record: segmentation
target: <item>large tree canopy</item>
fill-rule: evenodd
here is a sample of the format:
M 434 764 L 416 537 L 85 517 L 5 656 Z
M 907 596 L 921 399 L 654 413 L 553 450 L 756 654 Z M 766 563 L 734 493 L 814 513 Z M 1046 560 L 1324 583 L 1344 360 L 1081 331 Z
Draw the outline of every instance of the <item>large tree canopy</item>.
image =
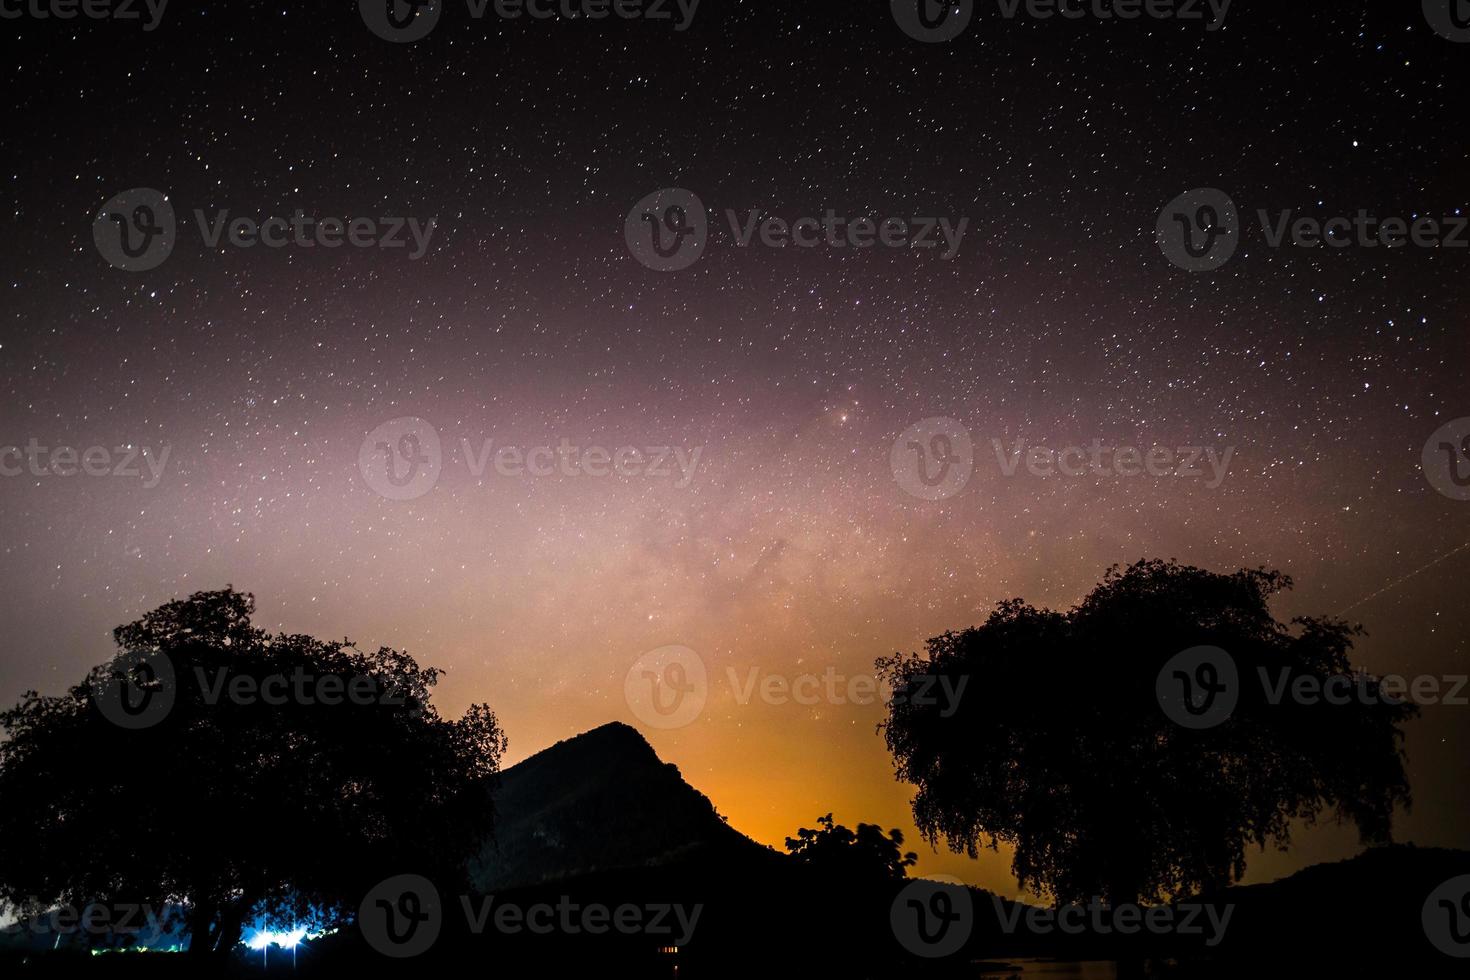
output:
M 1013 871 L 1022 884 L 1067 903 L 1103 896 L 1113 902 L 1158 901 L 1226 883 L 1244 874 L 1246 845 L 1287 847 L 1293 821 L 1312 822 L 1326 810 L 1356 825 L 1366 841 L 1387 840 L 1395 807 L 1410 802 L 1399 727 L 1416 708 L 1382 697 L 1376 678 L 1355 676 L 1353 699 L 1275 698 L 1281 678 L 1343 678 L 1353 673 L 1347 656 L 1360 629 L 1330 618 L 1277 622 L 1268 601 L 1292 584 L 1286 576 L 1265 569 L 1219 574 L 1170 562 L 1144 561 L 1120 571 L 1116 566 L 1078 606 L 1064 613 L 1032 607 L 1018 598 L 1001 604 L 982 626 L 931 638 L 925 655 L 896 656 L 878 661 L 895 690 L 883 730 L 899 779 L 917 785 L 912 814 L 926 839 L 975 856 L 979 847 L 1013 846 Z M 1197 730 L 1175 723 L 1161 708 L 1155 684 L 1172 657 L 1203 644 L 1226 651 L 1238 672 L 1239 701 L 1226 721 Z M 971 679 L 957 706 L 928 696 L 935 676 Z
M 507 742 L 488 706 L 473 705 L 459 721 L 440 718 L 429 697 L 440 673 L 391 648 L 365 654 L 346 642 L 325 642 L 301 635 L 271 635 L 251 625 L 253 597 L 227 589 L 168 603 L 113 632 L 122 653 L 61 697 L 29 693 L 0 719 L 8 737 L 0 751 L 0 899 L 29 912 L 58 903 L 135 902 L 186 908 L 194 953 L 228 952 L 248 917 L 263 914 L 277 921 L 338 916 L 352 910 L 370 884 L 396 871 L 453 877 L 490 826 L 491 785 Z M 147 697 L 168 708 L 160 717 L 119 718 L 108 697 L 130 690 L 135 710 Z

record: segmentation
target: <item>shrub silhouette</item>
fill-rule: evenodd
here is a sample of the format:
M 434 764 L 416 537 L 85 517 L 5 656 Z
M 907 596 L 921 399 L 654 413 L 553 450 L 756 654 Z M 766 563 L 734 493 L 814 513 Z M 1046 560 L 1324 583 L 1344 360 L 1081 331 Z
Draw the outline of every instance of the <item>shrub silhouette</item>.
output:
M 817 829 L 800 828 L 795 838 L 785 838 L 785 847 L 796 860 L 841 879 L 868 882 L 903 879 L 918 859 L 914 852 L 902 852 L 903 834 L 895 828 L 885 835 L 881 827 L 871 824 L 859 823 L 856 832 L 835 823 L 830 813 L 817 819 Z

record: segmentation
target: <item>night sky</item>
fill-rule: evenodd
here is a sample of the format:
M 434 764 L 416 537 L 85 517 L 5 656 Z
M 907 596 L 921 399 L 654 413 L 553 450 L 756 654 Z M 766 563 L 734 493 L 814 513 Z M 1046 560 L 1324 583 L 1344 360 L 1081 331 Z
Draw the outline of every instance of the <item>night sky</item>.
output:
M 1277 616 L 1342 613 L 1369 629 L 1355 659 L 1376 672 L 1452 675 L 1470 670 L 1470 502 L 1436 490 L 1420 459 L 1435 430 L 1470 415 L 1470 248 L 1271 248 L 1255 212 L 1444 218 L 1468 213 L 1466 111 L 1470 48 L 1435 34 L 1416 3 L 1237 0 L 1219 31 L 1198 22 L 1005 19 L 989 1 L 953 41 L 922 44 L 903 33 L 886 4 L 703 1 L 687 31 L 673 21 L 473 19 L 455 2 L 423 41 L 391 44 L 369 32 L 354 2 L 173 2 L 154 31 L 134 22 L 3 19 L 5 235 L 0 236 L 0 446 L 170 448 L 161 474 L 0 477 L 0 702 L 65 688 L 111 654 L 110 629 L 171 598 L 228 584 L 257 595 L 261 626 L 399 648 L 449 671 L 436 696 L 447 713 L 488 700 L 508 730 L 512 762 L 604 721 L 633 722 L 738 829 L 772 845 L 823 813 L 913 830 L 870 706 L 739 703 L 726 671 L 860 675 L 879 657 L 980 621 L 1005 597 L 1069 608 L 1115 563 L 1166 557 L 1222 571 L 1268 564 L 1297 579 Z M 1470 707 L 1439 705 L 1409 728 L 1414 805 L 1395 835 L 1423 845 L 1469 847 Z M 956 255 L 929 248 L 739 247 L 725 210 L 741 215 L 968 218 Z M 193 213 L 259 218 L 311 216 L 436 219 L 427 248 L 208 248 Z M 1233 448 L 1225 477 L 1005 474 L 993 445 Z M 498 446 L 675 447 L 700 456 L 691 475 L 471 472 L 486 439 Z M 705 711 L 681 729 L 643 725 L 624 698 L 624 675 L 643 654 L 673 644 L 696 650 L 712 677 Z M 93 219 L 113 196 L 137 187 L 165 192 L 179 219 L 173 254 L 148 272 L 113 268 L 94 245 Z M 1196 187 L 1223 190 L 1240 210 L 1239 251 L 1216 272 L 1172 265 L 1154 237 L 1161 208 Z M 683 271 L 653 271 L 629 254 L 624 225 L 638 202 L 666 187 L 690 190 L 708 209 L 711 237 Z M 378 493 L 358 465 L 366 435 L 402 417 L 425 420 L 441 440 L 438 481 L 410 500 Z M 972 476 L 942 500 L 910 492 L 889 464 L 900 433 L 933 418 L 954 419 L 972 439 Z M 1253 882 L 1356 852 L 1355 833 L 1329 825 L 1300 835 L 1291 854 L 1250 855 Z M 1014 896 L 1006 853 L 971 860 L 922 847 L 918 873 L 945 872 Z

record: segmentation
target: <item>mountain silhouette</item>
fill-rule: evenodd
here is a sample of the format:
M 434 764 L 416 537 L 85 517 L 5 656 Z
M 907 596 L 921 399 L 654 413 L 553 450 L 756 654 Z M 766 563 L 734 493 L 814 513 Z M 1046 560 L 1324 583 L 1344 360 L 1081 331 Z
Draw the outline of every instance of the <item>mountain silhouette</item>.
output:
M 593 874 L 681 865 L 728 864 L 743 861 L 771 861 L 779 855 L 729 827 L 708 798 L 684 781 L 677 766 L 662 761 L 639 731 L 616 721 L 558 743 L 504 771 L 496 795 L 496 831 L 471 866 L 474 886 L 484 891 L 534 885 Z

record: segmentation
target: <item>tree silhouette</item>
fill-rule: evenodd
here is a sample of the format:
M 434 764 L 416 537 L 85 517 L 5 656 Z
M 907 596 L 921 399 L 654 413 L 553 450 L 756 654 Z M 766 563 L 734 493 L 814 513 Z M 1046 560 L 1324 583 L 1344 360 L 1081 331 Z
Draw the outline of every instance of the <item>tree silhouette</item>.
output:
M 799 828 L 797 838 L 786 838 L 785 846 L 797 860 L 841 878 L 865 883 L 906 877 L 907 869 L 917 862 L 917 854 L 902 852 L 903 836 L 897 828 L 885 835 L 881 827 L 871 824 L 859 823 L 855 832 L 842 825 L 836 825 L 830 813 L 817 819 L 817 829 Z
M 29 693 L 0 719 L 8 735 L 0 753 L 0 898 L 27 913 L 64 903 L 137 902 L 184 909 L 194 955 L 229 954 L 250 917 L 265 915 L 271 922 L 343 921 L 370 885 L 398 869 L 454 880 L 492 819 L 490 790 L 507 742 L 491 710 L 476 704 L 458 721 L 443 720 L 429 701 L 440 673 L 395 650 L 359 651 L 348 642 L 325 642 L 301 635 L 271 635 L 251 625 L 254 597 L 227 589 L 173 601 L 114 631 L 121 653 L 60 698 Z M 117 720 L 115 695 L 169 708 L 163 717 Z
M 1278 622 L 1269 609 L 1270 597 L 1292 586 L 1288 576 L 1262 569 L 1223 574 L 1156 560 L 1110 570 L 1090 595 L 1066 614 L 1032 607 L 1019 599 L 1002 602 L 983 625 L 928 640 L 926 657 L 897 655 L 877 663 L 895 691 L 882 729 L 899 778 L 919 787 L 912 806 L 916 824 L 932 845 L 942 837 L 952 850 L 976 856 L 978 847 L 1014 846 L 1013 873 L 1022 884 L 1067 903 L 1101 896 L 1113 903 L 1154 901 L 1228 883 L 1244 874 L 1246 845 L 1288 847 L 1293 821 L 1314 822 L 1325 809 L 1356 826 L 1367 843 L 1388 840 L 1394 807 L 1410 803 L 1399 726 L 1418 709 L 1384 698 L 1377 678 L 1353 674 L 1347 655 L 1361 629 L 1327 617 Z M 1238 672 L 1238 703 L 1227 719 L 1198 730 L 1178 724 L 1164 712 L 1156 686 L 1171 658 L 1201 644 L 1226 651 Z M 1279 696 L 1281 678 L 1326 680 L 1352 678 L 1356 695 L 1344 703 Z M 957 706 L 935 699 L 933 677 L 971 678 Z

